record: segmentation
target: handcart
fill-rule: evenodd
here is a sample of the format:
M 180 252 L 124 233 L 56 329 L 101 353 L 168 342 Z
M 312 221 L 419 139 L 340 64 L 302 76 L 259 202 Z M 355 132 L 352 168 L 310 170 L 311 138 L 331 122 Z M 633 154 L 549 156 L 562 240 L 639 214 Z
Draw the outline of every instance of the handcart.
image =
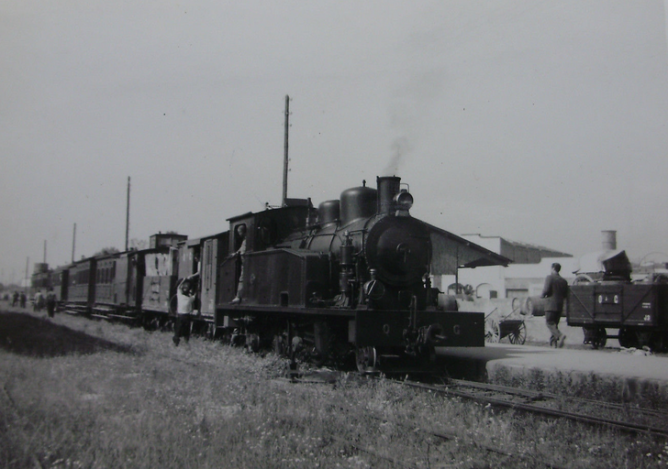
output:
M 496 343 L 507 337 L 509 342 L 516 345 L 522 345 L 525 343 L 527 334 L 524 319 L 517 319 L 518 308 L 514 308 L 511 313 L 496 320 L 491 317 L 497 311 L 497 307 L 492 311 L 486 315 L 485 322 L 486 342 L 491 343 Z M 515 306 L 515 301 L 512 305 Z

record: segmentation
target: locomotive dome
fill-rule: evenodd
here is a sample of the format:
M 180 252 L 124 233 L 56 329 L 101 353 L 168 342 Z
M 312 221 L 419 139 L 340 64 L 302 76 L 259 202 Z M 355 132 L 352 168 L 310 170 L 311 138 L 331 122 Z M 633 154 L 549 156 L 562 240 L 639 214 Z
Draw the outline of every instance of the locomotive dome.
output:
M 352 221 L 362 218 L 367 218 L 372 216 L 376 213 L 377 205 L 377 190 L 364 186 L 347 189 L 340 194 L 340 219 L 341 225 L 345 225 Z

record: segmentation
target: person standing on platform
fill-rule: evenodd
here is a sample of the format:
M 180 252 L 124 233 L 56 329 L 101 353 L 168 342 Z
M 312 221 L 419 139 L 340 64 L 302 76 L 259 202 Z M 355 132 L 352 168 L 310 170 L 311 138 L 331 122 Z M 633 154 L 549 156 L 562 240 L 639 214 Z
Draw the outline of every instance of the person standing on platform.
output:
M 33 303 L 33 311 L 37 312 L 41 311 L 41 310 L 43 306 L 43 296 L 41 292 L 42 291 L 37 291 L 34 296 Z
M 50 318 L 54 318 L 55 312 L 57 300 L 55 292 L 51 289 L 47 292 L 46 299 L 46 305 L 47 313 Z
M 557 328 L 562 314 L 564 302 L 568 295 L 568 284 L 560 275 L 561 266 L 558 262 L 551 265 L 551 273 L 546 277 L 542 295 L 542 297 L 546 299 L 545 304 L 545 315 L 547 327 L 551 333 L 550 346 L 562 348 L 567 337 Z

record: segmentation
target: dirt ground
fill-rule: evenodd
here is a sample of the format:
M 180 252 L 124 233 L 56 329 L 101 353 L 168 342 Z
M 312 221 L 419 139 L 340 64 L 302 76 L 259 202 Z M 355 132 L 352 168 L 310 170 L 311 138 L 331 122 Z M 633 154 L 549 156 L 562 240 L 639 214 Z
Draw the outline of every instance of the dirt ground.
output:
M 51 322 L 47 319 L 27 314 L 23 311 L 9 311 L 4 308 L 0 313 L 0 348 L 13 353 L 29 356 L 44 357 L 51 357 L 75 354 L 89 354 L 105 350 L 124 352 L 130 351 L 119 345 Z

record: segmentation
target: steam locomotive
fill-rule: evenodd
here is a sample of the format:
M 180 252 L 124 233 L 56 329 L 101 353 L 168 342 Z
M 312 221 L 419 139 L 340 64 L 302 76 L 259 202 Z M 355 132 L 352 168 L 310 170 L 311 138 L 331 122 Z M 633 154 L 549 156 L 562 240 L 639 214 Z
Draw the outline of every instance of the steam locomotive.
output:
M 199 273 L 195 326 L 213 336 L 222 336 L 255 350 L 269 346 L 280 354 L 308 353 L 318 361 L 338 364 L 354 359 L 359 370 L 429 368 L 438 346 L 484 346 L 484 313 L 457 312 L 456 301 L 445 302 L 430 282 L 430 273 L 448 256 L 433 257 L 434 247 L 441 251 L 448 242 L 457 244 L 457 269 L 469 251 L 471 265 L 502 264 L 508 260 L 410 216 L 413 198 L 398 177 L 378 177 L 376 189 L 364 185 L 343 191 L 339 200 L 324 201 L 315 209 L 309 199 L 285 199 L 283 206 L 229 218 L 229 230 L 199 239 L 187 239 L 185 235 L 159 234 L 151 237 L 149 248 L 85 259 L 53 271 L 54 288 L 64 309 L 107 318 L 122 318 L 140 322 L 147 326 L 165 326 L 175 309 L 175 290 L 179 280 Z M 242 243 L 246 248 L 239 254 Z

